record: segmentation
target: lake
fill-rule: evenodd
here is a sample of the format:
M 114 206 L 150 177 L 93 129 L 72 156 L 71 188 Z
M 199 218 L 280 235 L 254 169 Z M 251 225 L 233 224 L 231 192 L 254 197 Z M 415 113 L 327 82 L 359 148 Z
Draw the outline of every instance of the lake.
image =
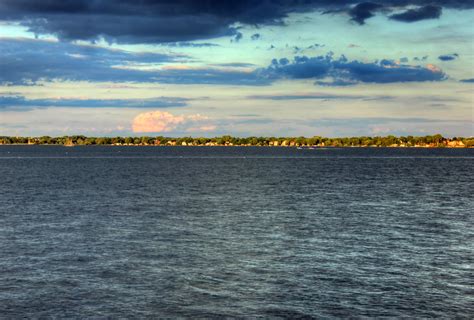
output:
M 312 150 L 260 147 L 122 147 L 0 146 L 0 317 L 115 318 L 199 317 L 204 318 L 329 318 L 352 317 L 472 318 L 474 314 L 474 149 L 331 148 Z

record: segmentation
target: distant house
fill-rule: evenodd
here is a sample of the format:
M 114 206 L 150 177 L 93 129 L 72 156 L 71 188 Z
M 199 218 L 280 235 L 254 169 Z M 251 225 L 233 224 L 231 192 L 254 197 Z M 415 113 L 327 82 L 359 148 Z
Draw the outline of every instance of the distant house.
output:
M 456 140 L 451 140 L 453 141 L 448 141 L 447 144 L 448 147 L 465 147 L 465 145 L 462 141 Z

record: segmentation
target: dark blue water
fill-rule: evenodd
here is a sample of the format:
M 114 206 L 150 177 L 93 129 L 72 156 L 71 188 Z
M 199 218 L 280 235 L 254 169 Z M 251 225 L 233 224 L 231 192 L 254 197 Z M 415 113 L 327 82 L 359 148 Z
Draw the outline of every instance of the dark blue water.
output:
M 444 318 L 471 318 L 474 314 L 474 149 L 355 149 L 300 150 L 287 148 L 159 147 L 99 147 L 1 146 L 0 154 L 0 318 L 38 317 L 79 318 L 239 317 L 244 318 L 435 317 Z

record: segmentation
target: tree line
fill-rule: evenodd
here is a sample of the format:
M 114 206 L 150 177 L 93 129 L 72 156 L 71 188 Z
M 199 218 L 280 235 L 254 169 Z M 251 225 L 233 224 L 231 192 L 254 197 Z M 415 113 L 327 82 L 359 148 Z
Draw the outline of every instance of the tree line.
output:
M 352 137 L 332 138 L 316 136 L 308 137 L 234 137 L 227 135 L 212 138 L 202 137 L 181 137 L 177 138 L 160 136 L 150 137 L 151 136 L 133 137 L 87 137 L 82 135 L 78 135 L 57 137 L 43 136 L 39 137 L 22 137 L 0 136 L 0 144 L 25 144 L 48 145 L 64 145 L 68 146 L 77 145 L 116 145 L 139 146 L 243 146 L 265 146 L 310 147 L 474 147 L 474 137 L 467 138 L 463 137 L 446 138 L 439 134 L 434 135 L 420 136 L 370 136 Z

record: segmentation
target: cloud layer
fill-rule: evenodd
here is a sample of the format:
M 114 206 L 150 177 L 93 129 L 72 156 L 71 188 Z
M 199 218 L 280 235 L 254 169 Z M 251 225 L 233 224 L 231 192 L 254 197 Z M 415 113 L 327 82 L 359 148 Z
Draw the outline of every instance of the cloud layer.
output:
M 28 99 L 22 96 L 0 96 L 0 109 L 21 108 L 32 108 L 55 107 L 69 107 L 92 108 L 156 108 L 179 107 L 186 106 L 189 99 L 173 97 L 163 97 L 148 99 Z
M 5 38 L 0 40 L 0 84 L 30 84 L 41 80 L 106 81 L 118 82 L 123 81 L 148 81 L 151 77 L 149 72 L 121 68 L 117 66 L 144 63 L 161 64 L 165 62 L 178 61 L 177 56 L 149 53 L 138 54 L 126 51 L 107 49 L 94 46 L 84 46 L 61 42 L 46 41 L 23 39 L 11 39 Z
M 240 67 L 252 67 L 248 64 L 236 63 L 203 66 L 198 68 L 179 62 L 189 57 L 149 53 L 135 53 L 92 46 L 75 45 L 70 43 L 35 40 L 0 39 L 0 85 L 29 85 L 44 81 L 130 82 L 143 83 L 241 85 L 255 86 L 268 85 L 280 79 L 315 79 L 319 85 L 346 85 L 360 83 L 384 83 L 424 81 L 440 81 L 446 79 L 446 74 L 434 65 L 415 66 L 384 59 L 374 62 L 351 61 L 342 56 L 336 60 L 331 53 L 325 56 L 308 57 L 304 56 L 295 56 L 292 61 L 286 58 L 275 60 L 266 68 L 244 70 Z M 177 65 L 168 65 L 176 61 Z
M 473 8 L 473 1 L 449 0 L 374 0 L 370 2 L 363 2 L 351 0 L 243 0 L 236 1 L 230 0 L 180 0 L 170 1 L 162 0 L 146 1 L 124 0 L 76 0 L 72 1 L 58 0 L 39 1 L 35 0 L 2 0 L 0 4 L 0 20 L 15 21 L 20 23 L 36 34 L 52 34 L 61 39 L 70 40 L 85 40 L 94 41 L 102 38 L 110 42 L 127 43 L 159 43 L 208 39 L 223 36 L 238 36 L 238 30 L 235 26 L 236 23 L 256 25 L 284 24 L 283 19 L 292 13 L 314 11 L 349 15 L 353 21 L 362 24 L 378 12 L 389 13 L 395 11 L 406 10 L 390 15 L 391 19 L 406 22 L 413 22 L 425 19 L 439 18 L 443 7 L 460 9 Z

